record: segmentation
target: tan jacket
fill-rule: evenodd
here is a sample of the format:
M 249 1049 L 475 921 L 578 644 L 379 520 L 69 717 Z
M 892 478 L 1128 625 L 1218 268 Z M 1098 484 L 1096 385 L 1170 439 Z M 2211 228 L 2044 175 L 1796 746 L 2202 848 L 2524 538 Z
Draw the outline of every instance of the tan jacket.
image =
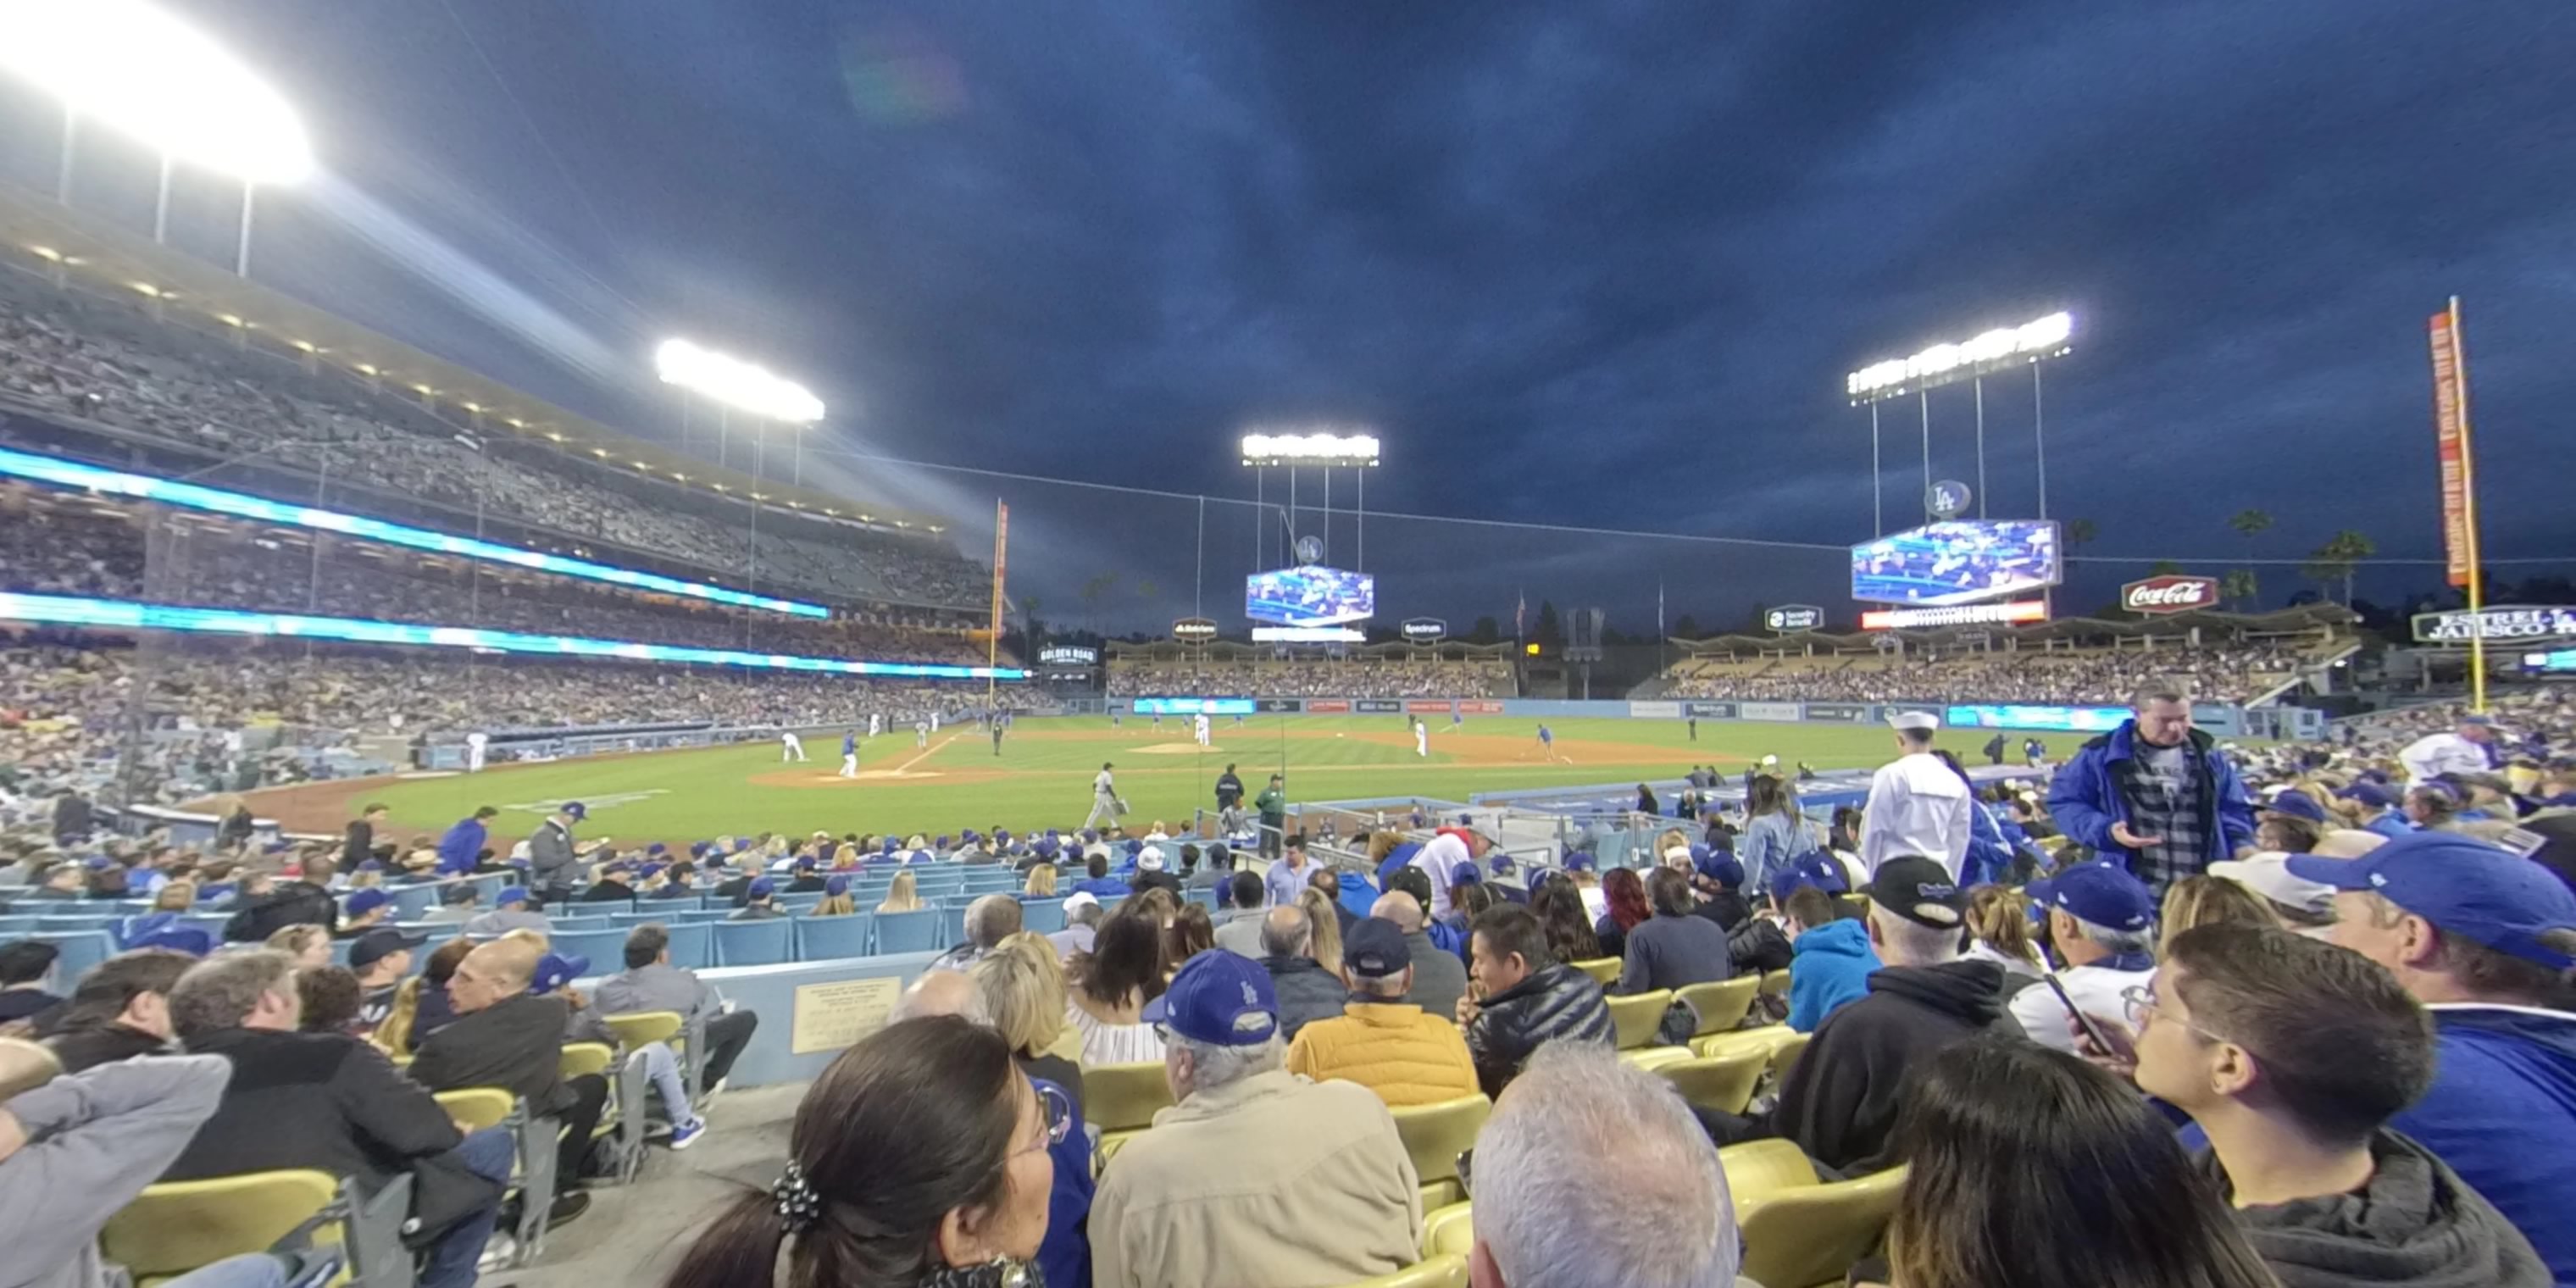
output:
M 1287 1056 L 1288 1070 L 1318 1080 L 1341 1079 L 1365 1085 L 1395 1107 L 1427 1105 L 1479 1094 L 1480 1087 L 1470 1054 L 1457 1025 L 1409 1004 L 1353 1002 L 1347 1004 L 1342 1018 L 1312 1021 L 1300 1030 Z
M 1418 1261 L 1422 1219 L 1417 1176 L 1385 1104 L 1368 1088 L 1345 1082 L 1312 1083 L 1282 1070 L 1258 1074 L 1157 1112 L 1153 1126 L 1119 1151 L 1101 1178 L 1088 1220 L 1096 1288 L 1327 1288 L 1390 1273 Z

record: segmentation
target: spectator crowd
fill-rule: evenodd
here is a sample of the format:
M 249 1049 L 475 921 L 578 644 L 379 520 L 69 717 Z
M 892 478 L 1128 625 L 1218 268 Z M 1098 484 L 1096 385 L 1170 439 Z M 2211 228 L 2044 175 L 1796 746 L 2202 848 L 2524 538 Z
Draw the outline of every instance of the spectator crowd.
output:
M 1294 657 L 1262 662 L 1169 662 L 1112 660 L 1107 671 L 1110 697 L 1165 696 L 1361 697 L 1370 698 L 1475 698 L 1515 696 L 1517 691 L 1509 662 L 1470 660 L 1407 661 Z
M 1781 659 L 1772 662 L 1695 660 L 1674 665 L 1668 696 L 1697 699 L 1872 702 L 1919 701 L 2119 705 L 2150 676 L 2174 676 L 2188 680 L 2211 701 L 2247 702 L 2290 678 L 2297 664 L 2293 651 L 2271 644 L 2195 646 L 2167 645 L 2151 649 L 2024 649 L 2012 651 L 1972 651 L 1887 658 L 1876 656 Z

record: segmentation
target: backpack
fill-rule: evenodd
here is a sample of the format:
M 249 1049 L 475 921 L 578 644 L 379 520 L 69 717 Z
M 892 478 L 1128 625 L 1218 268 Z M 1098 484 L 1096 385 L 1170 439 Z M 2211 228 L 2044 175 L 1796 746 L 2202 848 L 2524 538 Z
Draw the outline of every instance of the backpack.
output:
M 235 912 L 224 925 L 224 940 L 235 943 L 262 943 L 277 932 L 295 925 L 314 924 L 331 931 L 336 925 L 338 903 L 329 892 L 305 882 L 298 881 L 281 888 L 259 902 Z

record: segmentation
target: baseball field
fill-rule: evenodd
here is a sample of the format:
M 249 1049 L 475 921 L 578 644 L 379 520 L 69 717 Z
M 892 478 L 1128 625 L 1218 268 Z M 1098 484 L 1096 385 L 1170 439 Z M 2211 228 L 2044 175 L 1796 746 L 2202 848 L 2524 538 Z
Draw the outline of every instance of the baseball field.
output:
M 392 810 L 391 834 L 435 833 L 482 804 L 497 806 L 494 841 L 519 838 L 557 801 L 582 800 L 590 812 L 583 834 L 638 845 L 762 831 L 944 833 L 1001 826 L 1016 832 L 1077 827 L 1090 807 L 1092 777 L 1109 761 L 1134 831 L 1159 818 L 1181 831 L 1197 808 L 1214 808 L 1210 785 L 1229 762 L 1254 793 L 1271 772 L 1285 773 L 1292 802 L 1418 795 L 1459 801 L 1481 791 L 1678 778 L 1696 763 L 1733 777 L 1766 754 L 1823 768 L 1877 766 L 1893 756 L 1890 733 L 1881 727 L 1699 721 L 1695 742 L 1685 722 L 1591 718 L 1551 721 L 1553 756 L 1536 741 L 1537 720 L 1471 716 L 1461 728 L 1432 717 L 1426 755 L 1420 755 L 1401 715 L 1262 715 L 1214 720 L 1211 747 L 1199 747 L 1186 717 L 1127 717 L 1119 727 L 1093 716 L 1021 719 L 997 749 L 980 727 L 942 729 L 919 748 L 912 730 L 862 740 L 859 775 L 840 777 L 840 730 L 805 734 L 806 763 L 784 762 L 778 741 L 496 766 L 476 774 L 422 774 L 310 784 L 260 793 L 253 807 L 296 830 L 334 831 L 365 802 L 383 802 Z M 1941 742 L 1972 763 L 1990 733 L 1945 730 Z M 2073 750 L 2072 735 L 2053 735 L 2053 756 Z

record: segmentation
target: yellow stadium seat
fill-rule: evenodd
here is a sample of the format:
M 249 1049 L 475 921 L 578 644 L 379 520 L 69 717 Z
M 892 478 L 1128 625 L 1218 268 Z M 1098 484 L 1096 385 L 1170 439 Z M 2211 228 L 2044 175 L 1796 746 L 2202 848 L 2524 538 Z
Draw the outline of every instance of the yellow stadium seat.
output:
M 1776 997 L 1787 997 L 1790 987 L 1790 970 L 1782 969 L 1766 973 L 1762 976 L 1759 991 L 1763 996 Z
M 1676 992 L 1677 999 L 1690 1004 L 1699 1017 L 1695 1036 L 1731 1030 L 1741 1024 L 1762 982 L 1758 976 L 1744 975 L 1727 980 L 1686 986 Z
M 621 1047 L 630 1051 L 652 1042 L 676 1043 L 684 1024 L 683 1016 L 673 1011 L 652 1011 L 606 1015 L 601 1017 L 617 1037 Z
M 1636 995 L 1613 995 L 1606 999 L 1617 1034 L 1616 1045 L 1622 1051 L 1646 1046 L 1653 1043 L 1662 1019 L 1672 999 L 1671 990 L 1654 990 Z
M 507 1120 L 515 1106 L 514 1094 L 503 1088 L 482 1087 L 459 1089 L 436 1093 L 434 1097 L 450 1118 L 469 1131 L 499 1126 Z
M 1460 1154 L 1473 1147 L 1477 1135 L 1491 1111 L 1491 1101 L 1481 1094 L 1422 1106 L 1398 1107 L 1390 1109 L 1421 1184 L 1423 1205 L 1426 1211 L 1460 1201 L 1466 1196 L 1458 1178 L 1456 1160 Z
M 1774 1080 L 1784 1079 L 1799 1056 L 1807 1047 L 1812 1038 L 1811 1034 L 1789 1032 L 1784 1034 L 1771 1054 L 1770 1070 Z
M 1663 1066 L 1692 1058 L 1690 1048 L 1678 1046 L 1648 1046 L 1618 1052 L 1618 1058 L 1623 1062 L 1640 1069 L 1654 1070 Z
M 1472 1249 L 1473 1239 L 1471 1204 L 1463 1202 L 1451 1204 L 1425 1214 L 1422 1253 L 1427 1260 L 1445 1255 L 1467 1256 Z
M 615 1057 L 615 1051 L 603 1042 L 566 1043 L 562 1050 L 560 1061 L 561 1076 L 569 1078 L 591 1074 L 605 1075 Z
M 1730 1195 L 1739 1212 L 1750 1202 L 1787 1190 L 1817 1186 L 1821 1182 L 1812 1163 L 1796 1143 L 1775 1137 L 1720 1148 L 1719 1161 L 1728 1181 Z
M 1620 958 L 1601 958 L 1571 962 L 1573 967 L 1584 972 L 1605 988 L 1615 984 L 1621 974 L 1623 963 Z
M 1681 1059 L 1656 1066 L 1652 1071 L 1673 1084 L 1690 1104 L 1733 1114 L 1742 1114 L 1769 1063 L 1769 1053 L 1747 1050 L 1714 1057 Z
M 1744 1252 L 1740 1274 L 1762 1284 L 1815 1285 L 1843 1282 L 1851 1265 L 1874 1252 L 1880 1244 L 1907 1172 L 1901 1167 L 1853 1180 L 1785 1189 L 1747 1203 L 1739 1198 L 1737 1208 Z
M 1748 1051 L 1759 1051 L 1767 1058 L 1792 1031 L 1783 1026 L 1775 1025 L 1758 1028 L 1706 1035 L 1692 1040 L 1691 1049 L 1700 1058 L 1713 1058 Z
M 1445 1255 L 1432 1258 L 1388 1275 L 1375 1277 L 1351 1284 L 1345 1288 L 1465 1288 L 1469 1281 L 1468 1259 L 1459 1255 Z
M 1086 1121 L 1105 1132 L 1139 1130 L 1150 1126 L 1155 1112 L 1175 1104 L 1161 1061 L 1086 1066 L 1083 1071 L 1083 1102 Z
M 138 1285 L 150 1285 L 232 1256 L 264 1251 L 288 1238 L 331 1207 L 338 1196 L 338 1179 L 322 1171 L 295 1169 L 150 1185 L 108 1220 L 99 1237 L 103 1256 L 129 1269 Z M 315 1231 L 315 1242 L 338 1242 L 337 1226 Z

